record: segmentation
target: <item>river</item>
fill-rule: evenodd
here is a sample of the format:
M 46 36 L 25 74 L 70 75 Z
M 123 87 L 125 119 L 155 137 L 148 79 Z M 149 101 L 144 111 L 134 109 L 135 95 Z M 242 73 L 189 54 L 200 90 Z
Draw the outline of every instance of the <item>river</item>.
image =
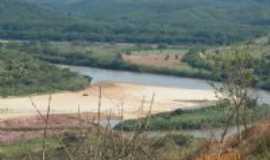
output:
M 148 73 L 141 73 L 126 71 L 119 71 L 106 69 L 94 68 L 90 67 L 70 66 L 64 66 L 62 67 L 68 68 L 72 71 L 82 74 L 82 75 L 91 76 L 93 79 L 92 83 L 96 83 L 105 81 L 114 82 L 118 82 L 136 84 L 155 86 L 169 87 L 176 88 L 203 90 L 209 90 L 213 91 L 212 87 L 209 84 L 206 80 L 202 80 L 190 78 L 177 77 L 175 76 L 160 75 Z M 254 90 L 254 95 L 258 97 L 259 97 L 259 103 L 264 104 L 262 103 L 270 104 L 270 92 L 265 91 L 261 90 Z
M 82 74 L 82 75 L 91 76 L 93 79 L 92 83 L 97 83 L 106 81 L 113 82 L 127 83 L 144 85 L 157 86 L 185 89 L 191 89 L 213 91 L 212 87 L 209 85 L 208 81 L 190 78 L 186 78 L 173 76 L 160 75 L 148 73 L 141 73 L 126 71 L 120 71 L 104 69 L 88 67 L 70 66 L 63 66 L 64 68 L 68 68 L 72 71 Z M 224 129 L 214 129 L 212 130 L 186 130 L 174 131 L 177 133 L 182 133 L 191 135 L 199 138 L 220 139 Z M 265 91 L 261 90 L 254 90 L 254 94 L 259 98 L 259 103 L 263 103 L 270 104 L 270 92 Z M 171 131 L 165 132 L 153 131 L 155 132 L 145 132 L 146 136 L 161 136 Z M 235 134 L 237 132 L 235 126 L 229 129 L 227 136 Z M 111 125 L 113 127 L 120 121 L 114 121 Z M 103 122 L 105 127 L 107 123 Z

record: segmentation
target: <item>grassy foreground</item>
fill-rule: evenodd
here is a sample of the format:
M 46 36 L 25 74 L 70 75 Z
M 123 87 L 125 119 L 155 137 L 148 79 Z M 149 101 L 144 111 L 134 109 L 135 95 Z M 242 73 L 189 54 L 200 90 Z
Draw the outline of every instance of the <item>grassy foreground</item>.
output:
M 97 160 L 106 159 L 117 159 L 120 157 L 124 160 L 130 160 L 131 158 L 135 160 L 175 160 L 183 160 L 195 153 L 199 148 L 201 140 L 193 138 L 194 137 L 178 134 L 169 134 L 165 136 L 152 138 L 147 138 L 140 135 L 137 137 L 130 136 L 129 139 L 125 134 L 113 133 L 110 131 L 103 132 L 89 131 L 85 134 L 84 131 L 80 132 L 87 135 L 83 135 L 78 132 L 69 130 L 62 135 L 50 137 L 46 138 L 46 150 L 45 158 L 51 160 L 86 160 L 93 159 Z M 22 141 L 11 144 L 0 144 L 0 159 L 11 160 L 19 160 L 24 159 L 29 160 L 33 159 L 37 160 L 42 159 L 42 154 L 44 150 L 43 145 L 43 138 L 39 138 L 28 141 Z
M 44 159 L 55 160 L 87 160 L 91 159 L 98 160 L 119 160 L 119 156 L 123 160 L 196 160 L 214 159 L 223 160 L 230 160 L 234 159 L 237 160 L 243 159 L 248 160 L 268 160 L 270 157 L 269 151 L 270 147 L 270 132 L 269 119 L 258 123 L 253 127 L 244 132 L 243 133 L 243 141 L 239 142 L 234 136 L 225 141 L 227 143 L 220 143 L 201 139 L 197 139 L 190 136 L 179 134 L 170 134 L 154 137 L 149 137 L 137 131 L 134 135 L 125 134 L 124 132 L 116 132 L 109 130 L 111 129 L 106 130 L 94 128 L 88 129 L 83 129 L 79 131 L 69 130 L 62 134 L 57 136 L 52 136 L 44 138 L 38 138 L 26 141 L 21 141 L 10 144 L 0 144 L 0 159 L 7 160 L 33 160 L 41 160 L 44 152 Z

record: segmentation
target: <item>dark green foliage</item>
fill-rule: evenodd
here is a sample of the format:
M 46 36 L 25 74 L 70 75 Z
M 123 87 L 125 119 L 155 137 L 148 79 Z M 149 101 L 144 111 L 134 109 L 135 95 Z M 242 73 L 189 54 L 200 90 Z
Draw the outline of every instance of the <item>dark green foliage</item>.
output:
M 267 149 L 270 149 L 270 135 L 266 135 L 266 136 L 261 138 L 258 142 L 258 146 L 256 148 L 256 152 L 259 154 L 263 154 L 261 153 L 266 152 Z
M 20 50 L 29 54 L 41 60 L 56 64 L 76 65 L 81 66 L 87 66 L 105 68 L 109 69 L 124 70 L 138 70 L 135 66 L 130 65 L 125 62 L 124 61 L 120 53 L 104 49 L 97 50 L 97 53 L 92 51 L 88 51 L 84 45 L 83 47 L 83 43 L 79 44 L 68 43 L 70 48 L 74 47 L 74 48 L 78 47 L 81 49 L 67 50 L 64 45 L 59 44 L 55 43 L 43 42 L 22 42 L 24 43 L 9 42 L 4 45 L 6 48 Z
M 135 0 L 74 0 L 70 1 L 54 0 L 23 0 L 0 0 L 0 38 L 25 39 L 52 40 L 72 40 L 76 39 L 92 41 L 101 41 L 106 42 L 110 41 L 125 42 L 148 43 L 166 43 L 170 44 L 179 43 L 183 43 L 220 44 L 226 44 L 254 37 L 268 33 L 270 26 L 270 15 L 269 8 L 270 4 L 268 1 L 244 0 L 237 1 L 205 0 Z
M 252 153 L 249 157 L 248 159 L 251 160 L 268 160 L 270 157 L 270 135 L 268 130 L 268 132 L 266 131 L 267 132 L 263 135 L 261 135 L 252 143 L 253 147 Z
M 29 55 L 19 51 L 15 50 L 1 49 L 0 52 L 0 96 L 19 95 L 23 95 L 35 93 L 53 92 L 61 90 L 76 90 L 81 89 L 85 87 L 89 84 L 89 78 L 83 77 L 66 69 L 61 69 L 35 59 Z
M 269 70 L 270 66 L 270 55 L 263 55 L 260 62 L 261 63 L 257 63 L 257 66 L 255 71 L 259 78 L 258 79 L 259 81 L 258 86 L 267 90 L 270 90 L 270 68 Z
M 183 61 L 186 62 L 192 66 L 196 68 L 206 69 L 208 70 L 210 69 L 210 65 L 209 64 L 206 60 L 205 58 L 207 57 L 202 57 L 202 52 L 203 54 L 204 50 L 205 49 L 193 48 L 191 49 L 190 49 L 188 53 L 184 56 Z

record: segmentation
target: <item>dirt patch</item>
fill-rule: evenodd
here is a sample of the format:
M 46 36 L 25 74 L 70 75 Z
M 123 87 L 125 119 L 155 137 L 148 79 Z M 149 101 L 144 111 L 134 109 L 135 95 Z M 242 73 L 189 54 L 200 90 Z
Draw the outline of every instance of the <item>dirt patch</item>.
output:
M 126 54 L 122 54 L 123 59 L 130 64 L 141 65 L 145 66 L 149 66 L 161 68 L 167 68 L 174 69 L 178 67 L 182 67 L 186 64 L 182 63 L 182 61 L 183 55 L 179 54 L 129 54 L 131 55 Z
M 27 140 L 35 138 L 43 137 L 43 131 L 45 127 L 45 123 L 43 118 L 39 116 L 31 116 L 29 117 L 13 118 L 1 121 L 0 122 L 0 143 L 13 143 L 19 140 Z M 71 129 L 92 128 L 97 127 L 97 113 L 83 113 L 81 114 L 71 114 L 63 115 L 65 114 L 54 115 L 50 115 L 49 118 L 48 125 L 49 135 L 57 135 L 66 131 L 64 130 Z M 107 120 L 108 116 L 101 113 L 100 119 L 101 117 L 101 122 Z M 113 120 L 120 119 L 120 117 L 114 116 L 109 117 Z

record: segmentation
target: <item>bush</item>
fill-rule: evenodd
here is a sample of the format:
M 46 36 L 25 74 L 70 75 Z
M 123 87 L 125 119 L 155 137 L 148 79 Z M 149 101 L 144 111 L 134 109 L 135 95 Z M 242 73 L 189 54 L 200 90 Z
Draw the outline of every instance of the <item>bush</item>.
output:
M 226 120 L 228 109 L 220 106 L 210 106 L 206 108 L 184 111 L 178 110 L 171 112 L 162 113 L 150 116 L 149 120 L 144 118 L 136 120 L 128 120 L 123 122 L 116 125 L 114 129 L 118 130 L 133 131 L 141 129 L 150 131 L 171 130 L 177 130 L 202 129 L 206 127 L 213 128 L 221 128 L 226 124 Z M 252 116 L 248 114 L 247 119 L 251 122 L 255 120 L 262 119 L 270 115 L 270 107 L 266 105 L 256 107 L 251 111 L 254 113 Z M 145 123 L 146 120 L 149 125 L 143 129 L 141 124 Z M 236 125 L 231 123 L 230 125 Z
M 53 92 L 61 90 L 78 90 L 83 88 L 89 85 L 90 79 L 72 72 L 66 69 L 61 69 L 57 67 L 38 60 L 27 54 L 20 52 L 16 50 L 10 50 L 2 49 L 0 52 L 0 95 L 6 97 L 4 96 L 17 95 L 23 95 L 36 93 Z

